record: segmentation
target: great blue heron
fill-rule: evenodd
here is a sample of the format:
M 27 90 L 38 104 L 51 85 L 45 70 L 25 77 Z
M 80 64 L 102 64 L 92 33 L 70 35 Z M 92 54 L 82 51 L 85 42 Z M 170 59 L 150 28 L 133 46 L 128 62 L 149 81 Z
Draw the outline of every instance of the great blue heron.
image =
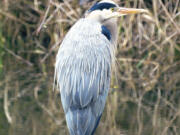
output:
M 65 114 L 66 120 L 70 135 L 93 135 L 97 127 L 99 122 L 105 105 L 106 99 L 110 85 L 112 64 L 114 63 L 115 57 L 115 53 L 117 41 L 118 34 L 117 23 L 117 18 L 124 15 L 144 12 L 148 12 L 144 9 L 140 9 L 120 8 L 117 4 L 110 0 L 103 0 L 96 3 L 85 13 L 85 17 L 80 19 L 74 24 L 65 37 L 61 45 L 56 58 L 55 71 L 55 75 L 57 82 L 58 87 L 60 90 L 62 104 Z

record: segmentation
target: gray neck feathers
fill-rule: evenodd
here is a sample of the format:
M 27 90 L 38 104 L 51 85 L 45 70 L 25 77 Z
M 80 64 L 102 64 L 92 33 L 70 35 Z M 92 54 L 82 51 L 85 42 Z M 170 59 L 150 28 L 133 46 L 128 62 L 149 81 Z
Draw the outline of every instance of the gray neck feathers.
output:
M 117 45 L 118 33 L 117 19 L 115 18 L 111 18 L 113 19 L 110 19 L 103 23 L 103 25 L 107 27 L 111 34 L 111 41 L 114 46 L 116 46 Z

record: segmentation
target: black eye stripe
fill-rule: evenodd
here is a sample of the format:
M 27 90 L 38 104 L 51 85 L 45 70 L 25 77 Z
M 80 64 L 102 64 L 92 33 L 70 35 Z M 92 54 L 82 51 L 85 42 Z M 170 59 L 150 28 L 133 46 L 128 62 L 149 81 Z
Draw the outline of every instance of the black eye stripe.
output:
M 96 10 L 110 9 L 111 8 L 116 7 L 116 5 L 112 3 L 97 3 L 93 5 L 88 11 L 90 12 Z

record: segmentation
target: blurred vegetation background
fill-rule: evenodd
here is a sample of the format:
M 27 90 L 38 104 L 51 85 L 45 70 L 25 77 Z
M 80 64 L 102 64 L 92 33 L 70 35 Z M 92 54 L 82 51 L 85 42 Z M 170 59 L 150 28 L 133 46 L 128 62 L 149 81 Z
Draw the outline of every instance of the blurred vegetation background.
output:
M 148 9 L 152 13 L 150 16 L 144 15 L 138 15 L 119 18 L 119 38 L 117 54 L 117 63 L 113 75 L 111 87 L 105 109 L 99 126 L 95 135 L 118 135 L 122 134 L 127 135 L 180 135 L 180 0 L 115 0 L 120 6 L 142 8 Z M 62 39 L 70 28 L 79 18 L 83 16 L 84 11 L 88 9 L 93 2 L 83 5 L 79 5 L 79 1 L 75 0 L 1 0 L 0 3 L 0 135 L 68 135 L 66 124 L 58 90 L 53 91 L 53 81 L 55 57 Z

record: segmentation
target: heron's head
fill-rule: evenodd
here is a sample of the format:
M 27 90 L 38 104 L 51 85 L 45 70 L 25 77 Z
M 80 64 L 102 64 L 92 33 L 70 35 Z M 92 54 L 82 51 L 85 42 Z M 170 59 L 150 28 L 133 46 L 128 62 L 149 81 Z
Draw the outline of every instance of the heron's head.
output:
M 104 34 L 107 38 L 109 40 L 116 46 L 117 45 L 118 33 L 117 18 L 123 16 L 132 14 L 143 13 L 148 13 L 148 11 L 144 9 L 140 9 L 130 8 L 119 7 L 114 1 L 110 0 L 101 0 L 101 1 L 96 3 L 86 12 L 85 17 L 87 19 L 91 19 L 89 20 L 95 21 L 101 24 L 102 29 L 101 30 L 102 34 Z
M 132 14 L 143 13 L 143 12 L 147 13 L 148 11 L 144 9 L 127 8 L 125 8 L 119 7 L 116 3 L 111 0 L 102 0 L 102 1 L 95 3 L 86 13 L 85 17 L 88 18 L 93 19 L 102 23 L 111 19 L 120 17 L 126 15 Z

